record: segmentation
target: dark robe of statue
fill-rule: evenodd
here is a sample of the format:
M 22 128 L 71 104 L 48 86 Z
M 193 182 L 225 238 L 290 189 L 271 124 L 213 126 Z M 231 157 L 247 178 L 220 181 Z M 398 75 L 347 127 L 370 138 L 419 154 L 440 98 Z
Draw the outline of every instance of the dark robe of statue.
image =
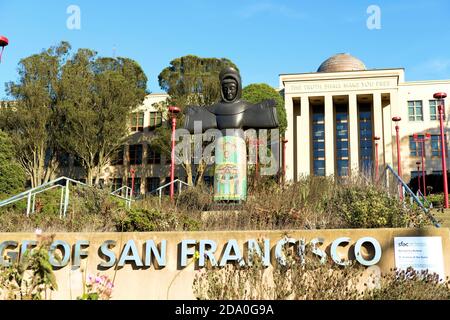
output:
M 231 67 L 227 67 L 220 72 L 221 93 L 221 101 L 208 107 L 190 106 L 185 109 L 185 127 L 190 133 L 194 133 L 194 122 L 201 122 L 202 133 L 209 129 L 219 129 L 225 135 L 216 140 L 215 151 L 214 196 L 215 201 L 245 201 L 247 194 L 247 160 L 245 140 L 242 134 L 245 129 L 270 129 L 279 127 L 275 100 L 266 100 L 257 104 L 251 104 L 241 99 L 242 89 L 241 79 L 237 70 Z

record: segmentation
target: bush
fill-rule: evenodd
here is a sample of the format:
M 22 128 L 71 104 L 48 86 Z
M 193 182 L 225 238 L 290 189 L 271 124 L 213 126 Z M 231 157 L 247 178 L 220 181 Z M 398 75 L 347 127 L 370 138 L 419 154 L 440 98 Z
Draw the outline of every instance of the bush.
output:
M 418 208 L 408 208 L 399 202 L 397 198 L 391 196 L 387 193 L 376 186 L 370 185 L 356 185 L 351 184 L 347 185 L 343 185 L 335 190 L 333 197 L 330 202 L 330 210 L 334 212 L 342 219 L 344 227 L 357 228 L 380 228 L 403 227 L 419 227 L 426 223 L 425 217 Z
M 419 299 L 432 300 L 450 299 L 450 282 L 440 282 L 437 274 L 430 274 L 426 271 L 418 272 L 411 269 L 388 274 L 380 277 L 373 273 L 366 272 L 366 268 L 353 262 L 346 266 L 340 266 L 329 260 L 322 261 L 307 248 L 301 258 L 286 251 L 287 256 L 285 266 L 277 263 L 271 268 L 264 268 L 259 257 L 254 255 L 252 266 L 241 266 L 237 264 L 229 264 L 225 268 L 209 267 L 196 274 L 193 283 L 193 291 L 197 299 L 258 299 L 331 300 L 391 300 L 402 299 L 415 300 Z
M 395 270 L 395 272 L 384 275 L 381 280 L 380 287 L 366 293 L 364 298 L 374 300 L 450 300 L 450 283 L 440 281 L 439 276 L 436 274 L 429 273 L 428 270 L 419 271 L 409 268 L 405 271 Z
M 2 200 L 22 191 L 24 186 L 25 180 L 25 173 L 23 169 L 15 159 L 15 155 L 14 146 L 12 141 L 10 137 L 4 132 L 0 130 L 0 199 Z

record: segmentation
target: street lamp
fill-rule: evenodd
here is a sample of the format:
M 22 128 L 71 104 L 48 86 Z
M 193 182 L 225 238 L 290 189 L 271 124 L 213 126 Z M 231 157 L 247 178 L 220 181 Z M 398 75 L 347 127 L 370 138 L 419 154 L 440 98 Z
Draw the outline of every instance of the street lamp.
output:
M 375 146 L 375 182 L 378 182 L 379 172 L 379 167 L 378 158 L 379 160 L 378 151 L 378 142 L 380 139 L 380 137 L 376 136 L 374 136 Z
M 0 45 L 1 49 L 0 54 L 0 63 L 1 61 L 2 55 L 5 47 L 8 46 L 9 42 L 8 38 L 4 36 L 1 36 L 0 34 Z
M 396 123 L 395 129 L 396 131 L 396 138 L 397 150 L 398 170 L 398 176 L 402 179 L 401 160 L 400 148 L 399 133 L 399 129 L 398 122 L 401 121 L 401 117 L 396 116 L 391 119 Z M 400 191 L 400 199 L 403 200 L 403 186 L 401 186 Z
M 426 197 L 426 183 L 425 176 L 426 178 L 425 165 L 424 153 L 425 151 L 425 141 L 430 139 L 431 138 L 431 134 L 430 133 L 426 133 L 424 137 L 425 138 L 419 138 L 418 134 L 416 132 L 413 136 L 415 142 L 419 142 L 421 143 L 421 147 L 422 167 L 422 174 L 423 192 L 423 196 Z
M 439 105 L 438 106 L 440 125 L 441 148 L 442 164 L 443 177 L 444 191 L 444 208 L 449 208 L 448 193 L 447 177 L 446 158 L 446 146 L 444 132 L 444 122 L 443 124 L 445 113 L 444 100 L 447 96 L 445 92 L 434 93 L 433 97 L 438 100 Z
M 288 141 L 288 139 L 284 138 L 282 140 L 282 175 L 282 181 L 283 185 L 285 183 L 286 169 L 286 145 Z
M 175 142 L 176 120 L 176 114 L 177 114 L 181 111 L 179 107 L 173 106 L 169 106 L 169 111 L 171 114 L 172 135 L 171 138 L 171 176 L 170 193 L 170 197 L 173 202 L 174 196 L 174 186 L 175 164 Z
M 420 192 L 421 188 L 421 184 L 420 179 L 421 181 L 420 172 L 420 166 L 421 162 L 419 161 L 416 162 L 417 167 L 418 179 L 418 188 Z

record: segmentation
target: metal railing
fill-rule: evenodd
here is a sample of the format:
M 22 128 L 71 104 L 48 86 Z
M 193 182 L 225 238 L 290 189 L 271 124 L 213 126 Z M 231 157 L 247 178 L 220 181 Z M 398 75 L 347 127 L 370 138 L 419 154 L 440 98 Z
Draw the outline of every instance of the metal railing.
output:
M 434 225 L 434 226 L 438 228 L 442 226 L 439 223 L 433 216 L 430 212 L 430 211 L 414 193 L 408 186 L 399 176 L 391 166 L 387 165 L 383 173 L 384 174 L 386 175 L 386 183 L 388 187 L 387 173 L 390 172 L 395 178 L 402 189 L 403 197 L 405 199 L 405 195 L 409 195 L 413 202 L 415 202 L 422 210 L 428 217 Z
M 160 201 L 161 203 L 162 194 L 163 190 L 168 187 L 172 184 L 174 184 L 178 183 L 178 192 L 180 195 L 182 187 L 183 186 L 189 187 L 189 184 L 179 179 L 176 179 L 172 182 L 170 182 L 163 185 L 155 189 L 150 192 L 152 194 L 159 194 Z
M 36 206 L 36 195 L 55 188 L 61 188 L 61 193 L 59 214 L 60 218 L 66 217 L 69 204 L 70 183 L 84 186 L 91 187 L 85 183 L 63 176 L 30 189 L 4 200 L 0 201 L 0 208 L 27 198 L 27 208 L 26 215 L 29 216 L 30 214 L 35 212 Z M 132 199 L 131 188 L 124 186 L 110 193 L 112 195 L 125 201 L 126 207 L 130 208 Z M 125 190 L 125 196 L 118 194 Z

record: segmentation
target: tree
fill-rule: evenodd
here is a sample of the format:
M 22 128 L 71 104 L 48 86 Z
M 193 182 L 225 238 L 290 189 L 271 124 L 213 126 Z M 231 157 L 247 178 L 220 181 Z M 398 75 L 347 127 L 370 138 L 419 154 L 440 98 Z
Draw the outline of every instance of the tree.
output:
M 47 181 L 57 168 L 56 154 L 58 148 L 54 135 L 56 122 L 55 111 L 60 95 L 59 81 L 62 66 L 70 49 L 70 45 L 62 41 L 58 46 L 49 48 L 39 54 L 35 54 L 23 59 L 19 63 L 19 79 L 16 83 L 10 82 L 6 84 L 6 93 L 15 101 L 5 108 L 0 109 L 0 127 L 10 135 L 14 142 L 18 161 L 30 177 L 33 187 Z
M 17 162 L 15 158 L 15 152 L 13 142 L 9 136 L 4 132 L 0 130 L 0 197 L 9 196 L 24 190 L 23 189 L 25 181 L 25 173 L 22 167 Z
M 67 152 L 78 155 L 87 174 L 87 181 L 90 185 L 95 176 L 95 184 L 98 184 L 101 172 L 110 163 L 115 152 L 124 142 L 128 134 L 128 127 L 129 115 L 134 108 L 143 102 L 146 94 L 147 77 L 137 62 L 127 58 L 105 58 L 97 57 L 97 53 L 88 49 L 80 49 L 63 67 L 60 86 L 63 93 L 58 109 L 58 116 L 60 120 L 60 126 L 58 131 L 58 140 L 60 144 Z
M 286 111 L 284 104 L 284 100 L 280 94 L 275 89 L 268 85 L 263 83 L 259 83 L 257 84 L 251 84 L 247 86 L 243 89 L 242 98 L 247 101 L 251 103 L 255 104 L 267 99 L 272 99 L 276 101 L 276 106 L 279 123 L 280 135 L 284 134 L 287 127 Z
M 202 58 L 192 55 L 188 55 L 174 59 L 170 62 L 170 66 L 162 70 L 158 77 L 160 87 L 169 94 L 170 97 L 168 101 L 157 106 L 161 112 L 167 116 L 167 105 L 175 105 L 181 107 L 182 112 L 187 105 L 207 106 L 217 102 L 220 98 L 221 88 L 219 78 L 220 71 L 225 67 L 230 66 L 238 69 L 234 63 L 228 59 L 224 58 Z M 168 125 L 157 128 L 155 137 L 151 142 L 151 146 L 170 158 L 171 151 L 170 120 Z M 183 159 L 182 164 L 187 176 L 188 184 L 193 185 L 193 172 L 195 172 L 197 177 L 197 181 L 200 181 L 207 167 L 206 163 L 208 159 L 202 159 L 198 165 L 192 164 L 192 157 L 188 157 Z M 184 123 L 184 119 L 181 113 L 178 119 L 179 124 Z

